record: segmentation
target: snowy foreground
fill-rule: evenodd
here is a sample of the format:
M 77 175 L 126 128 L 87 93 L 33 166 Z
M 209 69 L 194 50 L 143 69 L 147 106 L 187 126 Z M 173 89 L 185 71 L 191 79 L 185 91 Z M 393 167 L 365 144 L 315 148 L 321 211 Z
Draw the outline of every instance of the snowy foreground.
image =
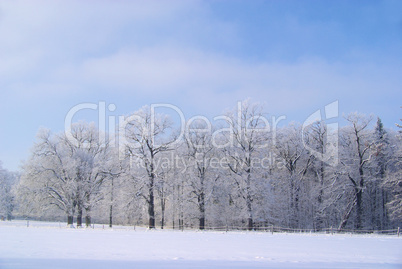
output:
M 358 235 L 295 234 L 244 232 L 219 232 L 181 231 L 133 229 L 106 228 L 84 229 L 59 228 L 58 224 L 26 227 L 21 222 L 19 226 L 13 222 L 0 222 L 0 268 L 100 268 L 402 268 L 402 237 L 390 236 Z

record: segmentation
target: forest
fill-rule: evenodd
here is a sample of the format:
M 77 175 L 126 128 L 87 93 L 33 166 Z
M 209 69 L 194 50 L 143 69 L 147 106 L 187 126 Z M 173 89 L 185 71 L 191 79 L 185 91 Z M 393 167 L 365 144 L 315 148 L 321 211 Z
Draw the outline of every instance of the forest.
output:
M 206 229 L 224 227 L 249 230 L 272 226 L 319 231 L 326 228 L 377 231 L 402 226 L 402 132 L 384 128 L 380 118 L 368 115 L 353 113 L 343 116 L 346 124 L 338 127 L 323 121 L 315 121 L 302 124 L 293 122 L 283 126 L 275 126 L 268 121 L 262 105 L 246 101 L 212 123 L 204 116 L 193 117 L 178 128 L 176 123 L 163 113 L 152 113 L 150 107 L 146 106 L 127 116 L 115 135 L 98 130 L 95 123 L 75 122 L 67 132 L 53 133 L 43 127 L 38 133 L 29 157 L 18 172 L 10 172 L 0 167 L 0 218 L 10 220 L 14 218 L 42 220 L 66 221 L 68 225 L 76 227 L 89 226 L 93 223 L 139 225 L 155 228 L 183 228 Z

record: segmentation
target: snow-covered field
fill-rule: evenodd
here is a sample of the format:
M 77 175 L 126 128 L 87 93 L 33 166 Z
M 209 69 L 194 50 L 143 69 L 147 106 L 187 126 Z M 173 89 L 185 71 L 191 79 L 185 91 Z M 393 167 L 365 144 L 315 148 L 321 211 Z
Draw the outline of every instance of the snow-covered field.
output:
M 392 236 L 354 235 L 297 234 L 244 232 L 214 232 L 158 230 L 148 231 L 144 229 L 123 228 L 105 229 L 100 228 L 90 229 L 77 229 L 65 228 L 64 224 L 42 224 L 33 223 L 27 228 L 25 222 L 14 222 L 0 222 L 0 268 L 112 268 L 302 268 L 402 268 L 402 237 Z

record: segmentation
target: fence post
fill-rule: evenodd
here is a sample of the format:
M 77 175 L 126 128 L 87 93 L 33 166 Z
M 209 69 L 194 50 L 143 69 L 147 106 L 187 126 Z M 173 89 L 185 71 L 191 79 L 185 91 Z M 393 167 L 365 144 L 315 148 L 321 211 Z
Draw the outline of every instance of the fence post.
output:
M 398 238 L 400 235 L 400 227 L 398 227 L 397 232 Z
M 27 220 L 27 227 L 29 227 L 29 220 Z
M 333 235 L 333 227 L 331 225 L 331 235 Z
M 274 225 L 272 225 L 271 228 L 271 233 L 273 236 L 274 230 Z

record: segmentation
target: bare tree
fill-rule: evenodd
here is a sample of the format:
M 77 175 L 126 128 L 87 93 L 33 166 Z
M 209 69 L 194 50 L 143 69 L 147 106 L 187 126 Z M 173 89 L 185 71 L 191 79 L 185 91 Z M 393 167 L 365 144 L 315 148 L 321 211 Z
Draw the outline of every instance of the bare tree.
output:
M 398 226 L 402 218 L 401 205 L 401 151 L 400 135 L 391 130 L 385 130 L 379 120 L 374 130 L 370 117 L 353 113 L 346 118 L 350 125 L 339 129 L 339 165 L 326 160 L 332 156 L 328 145 L 334 145 L 332 129 L 323 122 L 316 122 L 306 126 L 292 123 L 274 130 L 265 117 L 261 106 L 247 101 L 239 104 L 234 111 L 213 119 L 223 124 L 214 126 L 204 117 L 192 118 L 186 125 L 183 140 L 178 140 L 174 135 L 173 124 L 166 115 L 155 113 L 151 107 L 145 107 L 125 118 L 120 118 L 119 152 L 108 144 L 93 124 L 81 123 L 74 124 L 68 133 L 51 134 L 47 129 L 39 132 L 30 157 L 24 164 L 14 201 L 6 171 L 0 168 L 0 216 L 11 219 L 11 209 L 15 216 L 40 217 L 51 219 L 67 216 L 67 223 L 71 226 L 76 216 L 77 226 L 82 226 L 82 218 L 89 227 L 92 218 L 112 225 L 116 223 L 146 224 L 151 228 L 155 228 L 157 218 L 163 227 L 170 225 L 181 228 L 198 226 L 200 230 L 210 226 L 228 227 L 241 226 L 251 230 L 270 225 L 278 225 L 296 228 L 320 229 L 337 225 L 341 228 L 350 227 L 358 229 L 384 229 Z
M 312 160 L 313 164 L 311 169 L 312 169 L 316 179 L 318 183 L 314 186 L 313 191 L 317 190 L 316 198 L 317 204 L 313 203 L 314 211 L 314 227 L 319 230 L 323 227 L 323 213 L 324 205 L 323 207 L 325 185 L 326 181 L 327 172 L 326 170 L 327 166 L 323 159 L 319 159 L 313 158 Z M 303 132 L 305 138 L 303 142 L 307 144 L 309 148 L 313 150 L 323 156 L 325 152 L 326 144 L 327 127 L 324 122 L 317 121 L 307 128 Z
M 301 138 L 301 127 L 297 125 L 291 125 L 290 127 L 284 128 L 277 134 L 278 139 L 276 145 L 276 152 L 283 164 L 283 170 L 287 172 L 284 176 L 285 184 L 289 188 L 286 193 L 289 195 L 289 226 L 295 228 L 300 228 L 299 224 L 302 215 L 301 202 L 302 195 L 306 195 L 306 193 L 302 194 L 302 190 L 303 182 L 312 163 L 312 157 L 304 147 Z
M 153 113 L 150 107 L 143 107 L 143 108 L 134 113 L 129 117 L 127 119 L 127 123 L 124 130 L 121 130 L 121 135 L 124 135 L 126 142 L 125 146 L 126 152 L 132 159 L 131 165 L 136 163 L 141 171 L 145 176 L 142 181 L 142 185 L 139 189 L 138 195 L 140 195 L 146 202 L 148 206 L 148 212 L 149 220 L 148 224 L 149 228 L 155 228 L 155 183 L 159 169 L 157 166 L 157 157 L 163 152 L 169 150 L 169 146 L 176 140 L 167 138 L 167 131 L 172 128 L 172 123 L 166 115 Z
M 194 196 L 199 213 L 198 219 L 199 221 L 199 229 L 202 230 L 205 228 L 206 216 L 206 206 L 211 197 L 214 185 L 219 176 L 217 174 L 211 166 L 211 160 L 215 155 L 215 149 L 212 143 L 212 128 L 208 125 L 208 121 L 200 119 L 198 122 L 194 122 L 187 125 L 185 136 L 186 154 L 183 156 L 188 159 L 187 171 L 188 175 L 188 183 L 191 189 L 191 194 Z
M 22 179 L 20 183 L 21 191 L 37 197 L 40 206 L 55 206 L 63 211 L 67 214 L 68 224 L 72 226 L 74 213 L 77 209 L 77 226 L 82 226 L 82 211 L 86 210 L 86 223 L 88 227 L 91 223 L 91 210 L 94 205 L 102 199 L 101 187 L 106 177 L 104 170 L 106 161 L 110 156 L 108 150 L 108 146 L 99 142 L 99 133 L 93 124 L 82 123 L 73 125 L 69 134 L 52 135 L 48 130 L 42 130 L 38 135 L 38 141 L 34 146 L 30 160 L 25 164 L 23 172 Z
M 14 200 L 14 196 L 12 190 L 13 187 L 16 182 L 17 178 L 17 175 L 7 170 L 2 168 L 2 164 L 0 161 L 0 217 L 3 221 L 4 219 L 11 220 L 12 218 L 12 214 L 14 207 L 15 202 Z
M 257 175 L 259 168 L 256 164 L 256 160 L 260 157 L 259 150 L 268 147 L 269 124 L 263 114 L 261 105 L 257 104 L 253 104 L 246 100 L 238 105 L 237 111 L 227 114 L 226 120 L 230 131 L 227 135 L 227 139 L 229 146 L 224 147 L 224 151 L 228 159 L 228 167 L 230 171 L 234 176 L 233 179 L 237 187 L 238 194 L 244 199 L 247 218 L 247 226 L 249 230 L 253 230 L 253 202 L 258 190 L 258 181 L 262 178 Z
M 60 136 L 52 136 L 48 130 L 41 130 L 37 136 L 37 143 L 34 145 L 30 159 L 24 164 L 21 179 L 19 186 L 19 195 L 23 200 L 24 207 L 32 207 L 27 211 L 35 211 L 45 210 L 52 206 L 56 207 L 63 211 L 67 216 L 67 221 L 68 225 L 72 225 L 77 202 L 76 200 L 77 188 L 75 178 L 75 162 L 65 144 L 59 143 Z
M 344 129 L 343 148 L 342 148 L 344 156 L 341 162 L 344 173 L 352 185 L 354 192 L 354 198 L 351 203 L 351 207 L 355 207 L 356 210 L 355 215 L 355 229 L 362 229 L 363 205 L 363 191 L 365 187 L 367 174 L 365 174 L 366 169 L 372 156 L 372 150 L 375 144 L 371 140 L 369 129 L 369 125 L 372 121 L 372 117 L 368 117 L 357 113 L 352 113 L 347 116 L 346 119 L 351 125 Z M 343 228 L 346 224 L 350 214 L 346 214 L 338 228 Z

